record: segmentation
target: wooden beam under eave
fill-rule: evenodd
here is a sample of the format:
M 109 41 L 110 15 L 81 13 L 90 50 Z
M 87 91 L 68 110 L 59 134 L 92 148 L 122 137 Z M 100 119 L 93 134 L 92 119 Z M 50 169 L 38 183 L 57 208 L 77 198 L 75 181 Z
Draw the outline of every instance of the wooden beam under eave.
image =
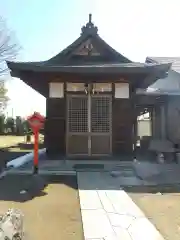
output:
M 29 72 L 27 73 L 21 73 L 20 75 L 20 79 L 29 86 L 43 96 L 47 98 L 49 93 L 49 86 L 48 82 L 46 78 L 43 78 L 43 75 L 38 74 Z
M 21 72 L 17 71 L 14 71 L 12 69 L 10 73 L 12 77 L 18 78 L 34 90 L 36 91 L 45 97 L 47 97 L 48 94 L 46 88 L 45 90 L 45 85 L 43 84 L 44 85 L 42 89 L 42 87 L 40 87 L 41 83 L 35 80 L 34 77 L 31 76 L 31 74 L 26 74 L 20 71 Z
M 157 81 L 157 80 L 161 78 L 162 79 L 167 77 L 168 75 L 168 73 L 163 71 L 155 71 L 151 73 L 147 75 L 147 76 L 142 83 L 139 88 L 146 89 L 151 85 Z

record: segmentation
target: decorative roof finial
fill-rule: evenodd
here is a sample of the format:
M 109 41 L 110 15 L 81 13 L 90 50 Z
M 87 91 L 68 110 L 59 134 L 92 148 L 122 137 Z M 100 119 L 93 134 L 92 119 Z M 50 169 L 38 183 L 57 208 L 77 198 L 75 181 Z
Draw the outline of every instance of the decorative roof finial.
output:
M 82 30 L 82 34 L 97 34 L 98 30 L 99 29 L 95 26 L 94 25 L 92 22 L 92 14 L 89 14 L 89 22 L 84 26 L 83 26 L 81 30 Z
M 92 14 L 89 14 L 89 23 L 92 23 Z

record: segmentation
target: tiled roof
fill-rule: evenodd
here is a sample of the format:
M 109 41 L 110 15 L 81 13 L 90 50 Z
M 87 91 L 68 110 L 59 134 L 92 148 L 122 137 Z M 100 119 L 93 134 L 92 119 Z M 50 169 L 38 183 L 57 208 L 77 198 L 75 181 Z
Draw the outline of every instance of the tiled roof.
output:
M 148 92 L 146 89 L 146 93 L 149 94 L 155 94 L 180 95 L 180 57 L 147 57 L 146 60 L 147 63 L 172 63 L 172 66 L 170 71 L 169 72 L 167 77 L 166 78 L 157 80 L 157 81 L 148 88 Z
M 116 63 L 108 64 L 101 64 L 73 65 L 52 65 L 47 62 L 45 63 L 47 64 L 38 63 L 34 63 L 34 64 L 26 62 L 8 62 L 7 60 L 8 67 L 12 70 L 26 71 L 45 72 L 55 72 L 68 73 L 66 72 L 75 73 L 131 73 L 129 72 L 136 73 L 149 73 L 153 71 L 155 72 L 159 72 L 159 70 L 162 74 L 162 75 L 168 71 L 171 65 L 167 64 L 145 63 L 120 63 L 114 64 Z
M 172 65 L 171 69 L 179 73 L 180 73 L 180 57 L 147 57 L 146 60 L 146 62 L 162 63 L 172 63 Z

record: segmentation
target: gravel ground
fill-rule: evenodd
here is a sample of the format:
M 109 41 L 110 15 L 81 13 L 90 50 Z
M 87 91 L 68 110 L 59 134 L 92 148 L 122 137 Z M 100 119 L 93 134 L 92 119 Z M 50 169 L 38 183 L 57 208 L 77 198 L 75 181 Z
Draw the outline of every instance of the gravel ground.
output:
M 149 219 L 153 223 L 163 236 L 167 240 L 180 240 L 180 186 L 177 185 L 172 187 L 168 186 L 164 187 L 149 187 L 137 188 L 139 187 L 133 188 L 125 188 L 131 198 L 136 203 Z

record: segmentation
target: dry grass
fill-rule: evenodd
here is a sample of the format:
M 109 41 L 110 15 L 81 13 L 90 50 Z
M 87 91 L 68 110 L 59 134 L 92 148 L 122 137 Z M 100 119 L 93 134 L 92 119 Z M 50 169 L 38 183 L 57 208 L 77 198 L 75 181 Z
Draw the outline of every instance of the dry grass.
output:
M 6 148 L 17 144 L 24 141 L 24 137 L 22 136 L 0 136 L 0 148 Z
M 18 144 L 21 143 L 25 142 L 25 136 L 2 136 L 1 134 L 0 139 L 0 148 L 5 148 L 13 146 Z M 43 135 L 40 134 L 39 137 L 39 141 L 40 143 L 43 142 Z M 34 138 L 32 135 L 31 140 L 31 142 L 34 143 Z
M 20 193 L 21 190 L 26 189 L 30 182 L 34 182 L 31 177 L 26 175 L 27 176 L 7 176 L 0 181 L 0 189 L 3 189 L 0 193 L 0 212 L 4 212 L 11 207 L 20 209 L 25 215 L 25 225 L 26 235 L 28 239 L 39 240 L 59 239 L 74 240 L 79 240 L 83 239 L 83 235 L 81 219 L 79 202 L 76 179 L 75 177 L 65 176 L 51 176 L 44 178 L 47 184 L 44 190 L 40 192 L 33 195 L 32 187 L 28 187 L 29 190 L 25 197 Z M 34 184 L 38 185 L 37 180 Z
M 155 191 L 153 190 L 154 193 L 140 193 L 136 192 L 132 193 L 129 192 L 129 194 L 132 199 L 140 208 L 161 233 L 163 237 L 167 240 L 179 240 L 180 238 L 180 191 L 176 189 L 173 194 L 172 188 L 169 192 L 167 191 L 163 193 L 159 193 L 158 194 L 159 190 Z M 149 188 L 147 192 L 151 192 L 149 190 Z

